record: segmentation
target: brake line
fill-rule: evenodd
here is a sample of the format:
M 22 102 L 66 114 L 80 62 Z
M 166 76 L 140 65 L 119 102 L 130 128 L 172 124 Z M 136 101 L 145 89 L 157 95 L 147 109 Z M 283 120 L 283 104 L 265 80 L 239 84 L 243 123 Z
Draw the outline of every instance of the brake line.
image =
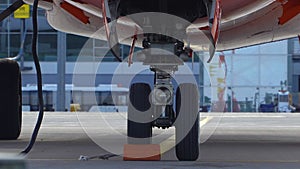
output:
M 32 38 L 32 52 L 34 63 L 36 68 L 37 78 L 38 97 L 39 105 L 39 112 L 37 121 L 33 132 L 29 143 L 28 146 L 20 153 L 25 155 L 29 153 L 33 147 L 36 141 L 37 136 L 43 120 L 44 113 L 42 85 L 42 78 L 41 69 L 37 52 L 37 47 L 38 29 L 38 25 L 37 21 L 38 13 L 37 8 L 38 10 L 38 1 L 40 0 L 34 0 L 32 14 L 33 33 Z

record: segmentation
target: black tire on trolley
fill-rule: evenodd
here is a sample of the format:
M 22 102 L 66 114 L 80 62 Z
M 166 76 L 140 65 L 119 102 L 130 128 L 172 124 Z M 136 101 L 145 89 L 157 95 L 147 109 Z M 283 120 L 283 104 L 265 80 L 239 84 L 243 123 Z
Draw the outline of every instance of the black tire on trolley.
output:
M 151 89 L 149 85 L 144 83 L 136 83 L 131 85 L 129 92 L 129 97 L 128 114 L 127 127 L 128 143 L 131 144 L 149 144 L 151 143 L 152 131 L 152 117 L 151 104 L 149 98 L 151 91 Z
M 5 59 L 1 59 L 0 62 L 0 80 L 1 78 L 0 87 L 0 139 L 5 140 L 13 140 L 18 138 L 20 134 L 21 130 L 22 116 L 22 102 L 21 79 L 21 75 L 19 66 L 17 62 Z
M 198 101 L 199 97 L 198 89 L 195 84 L 188 83 L 184 83 L 179 85 L 176 92 L 176 108 L 177 118 L 175 123 L 176 131 L 176 155 L 179 161 L 194 161 L 198 159 L 199 153 L 199 143 L 198 139 L 199 135 L 199 110 L 198 112 L 199 105 Z

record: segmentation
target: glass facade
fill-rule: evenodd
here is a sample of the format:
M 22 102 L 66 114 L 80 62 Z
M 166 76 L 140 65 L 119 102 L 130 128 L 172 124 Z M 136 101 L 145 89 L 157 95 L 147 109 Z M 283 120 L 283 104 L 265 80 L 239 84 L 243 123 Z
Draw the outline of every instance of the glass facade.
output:
M 13 15 L 7 18 L 2 22 L 0 24 L 0 38 L 1 42 L 0 47 L 0 58 L 14 57 L 19 53 L 21 44 L 22 36 L 22 32 L 25 32 L 25 38 L 24 49 L 23 47 L 25 61 L 32 61 L 31 52 L 32 25 L 31 18 L 27 19 L 15 19 Z M 57 31 L 50 27 L 51 26 L 47 23 L 44 10 L 38 10 L 39 18 L 38 16 L 39 30 L 39 34 L 38 39 L 39 43 L 37 47 L 39 56 L 42 61 L 56 61 L 57 51 Z M 0 0 L 0 11 L 6 9 L 9 5 L 11 1 L 7 0 Z M 22 29 L 24 26 L 24 30 Z

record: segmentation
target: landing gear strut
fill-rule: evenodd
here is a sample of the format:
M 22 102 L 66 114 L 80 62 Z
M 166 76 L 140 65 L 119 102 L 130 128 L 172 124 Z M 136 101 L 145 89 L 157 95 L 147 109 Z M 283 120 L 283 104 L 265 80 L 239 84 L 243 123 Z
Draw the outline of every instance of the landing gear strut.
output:
M 151 42 L 147 37 L 143 43 L 144 49 L 141 54 L 143 55 L 143 65 L 150 65 L 150 70 L 154 72 L 154 86 L 152 90 L 148 84 L 140 83 L 132 84 L 130 88 L 130 102 L 128 108 L 128 142 L 131 144 L 147 144 L 151 143 L 152 127 L 156 127 L 164 129 L 174 126 L 176 127 L 176 155 L 179 160 L 184 161 L 193 161 L 197 159 L 199 155 L 199 144 L 198 140 L 199 134 L 199 128 L 198 101 L 199 97 L 197 85 L 190 83 L 186 83 L 180 84 L 175 93 L 175 88 L 172 82 L 172 75 L 178 70 L 178 66 L 183 65 L 183 61 L 178 57 L 184 54 L 183 43 L 179 43 L 179 41 L 169 38 L 163 37 L 164 43 L 160 40 L 159 43 Z M 157 39 L 156 35 L 155 37 L 151 39 Z

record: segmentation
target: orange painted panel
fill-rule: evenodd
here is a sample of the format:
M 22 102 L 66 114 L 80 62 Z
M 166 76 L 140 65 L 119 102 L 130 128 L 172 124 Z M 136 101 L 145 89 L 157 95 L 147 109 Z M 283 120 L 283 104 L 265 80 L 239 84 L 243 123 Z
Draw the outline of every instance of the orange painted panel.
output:
M 80 9 L 66 2 L 63 2 L 59 5 L 61 5 L 61 9 L 62 8 L 68 12 L 82 22 L 86 24 L 90 23 L 89 22 L 89 17 L 88 17 L 84 14 L 83 10 Z
M 282 25 L 283 25 L 293 18 L 299 14 L 300 14 L 300 1 L 298 0 L 290 0 L 288 1 L 282 5 L 283 7 L 283 14 L 279 19 L 279 24 Z M 283 3 L 282 0 L 278 0 L 278 1 Z

